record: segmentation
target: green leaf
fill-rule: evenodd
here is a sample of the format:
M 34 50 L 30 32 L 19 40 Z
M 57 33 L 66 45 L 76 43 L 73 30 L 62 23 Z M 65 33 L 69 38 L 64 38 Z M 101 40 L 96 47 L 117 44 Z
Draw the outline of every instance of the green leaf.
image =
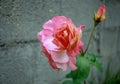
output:
M 80 55 L 78 55 L 77 58 L 77 65 L 76 63 L 77 66 L 77 70 L 73 71 L 71 71 L 72 77 L 75 84 L 79 84 L 81 83 L 88 77 L 90 69 L 90 65 L 89 60 L 84 57 Z M 76 83 L 76 82 L 77 82 L 78 83 Z
M 102 72 L 103 70 L 102 66 L 98 61 L 102 56 L 97 55 L 89 53 L 88 54 L 87 52 L 86 57 L 90 62 L 90 64 L 94 65 L 98 70 Z
M 80 79 L 77 79 L 73 80 L 73 83 L 76 84 L 82 84 L 83 80 L 82 82 Z
M 95 66 L 100 72 L 103 72 L 103 68 L 101 64 L 98 62 L 91 62 L 91 64 Z
M 73 80 L 67 80 L 62 83 L 64 84 L 75 84 L 71 81 Z
M 66 77 L 67 78 L 72 78 L 72 76 L 71 72 L 67 74 Z
M 94 62 L 97 61 L 102 58 L 102 56 L 93 54 L 91 53 L 87 53 L 85 56 L 87 59 Z

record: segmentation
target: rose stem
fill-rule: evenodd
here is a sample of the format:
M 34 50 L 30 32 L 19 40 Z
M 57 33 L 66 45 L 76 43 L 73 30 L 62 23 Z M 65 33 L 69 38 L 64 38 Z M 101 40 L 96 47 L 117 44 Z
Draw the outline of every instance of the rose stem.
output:
M 86 84 L 86 81 L 84 79 L 84 84 Z
M 85 55 L 89 47 L 91 40 L 93 36 L 93 34 L 97 25 L 94 25 L 94 26 L 91 31 L 88 43 L 84 53 L 83 52 L 83 57 Z

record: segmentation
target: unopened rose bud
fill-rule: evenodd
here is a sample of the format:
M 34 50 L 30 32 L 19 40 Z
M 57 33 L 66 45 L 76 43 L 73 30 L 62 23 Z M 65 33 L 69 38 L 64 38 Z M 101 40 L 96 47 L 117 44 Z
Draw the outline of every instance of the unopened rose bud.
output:
M 103 21 L 105 18 L 106 13 L 106 9 L 105 5 L 101 5 L 103 6 L 100 6 L 97 12 L 96 14 L 95 12 L 94 21 L 98 23 Z

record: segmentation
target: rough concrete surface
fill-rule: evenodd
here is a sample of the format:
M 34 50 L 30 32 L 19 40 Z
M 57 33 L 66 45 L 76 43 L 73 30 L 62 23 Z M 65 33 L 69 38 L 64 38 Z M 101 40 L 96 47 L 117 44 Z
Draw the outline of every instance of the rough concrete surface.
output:
M 104 72 L 100 73 L 97 69 L 93 67 L 87 81 L 88 83 L 92 80 L 93 84 L 102 84 L 105 78 L 106 69 L 109 62 L 110 64 L 110 74 L 112 75 L 116 74 L 116 72 L 120 71 L 120 38 L 119 40 L 120 32 L 120 2 L 119 0 L 0 0 L 0 84 L 62 84 L 62 82 L 65 78 L 65 74 L 69 72 L 69 70 L 65 72 L 57 71 L 53 70 L 49 65 L 46 58 L 43 54 L 40 47 L 40 44 L 37 39 L 37 32 L 41 30 L 42 30 L 42 24 L 46 21 L 57 15 L 63 15 L 67 17 L 72 19 L 74 23 L 78 26 L 82 24 L 86 24 L 86 29 L 83 30 L 83 36 L 82 40 L 84 41 L 86 46 L 89 36 L 90 30 L 93 24 L 93 14 L 102 3 L 101 1 L 103 1 L 105 4 L 107 8 L 107 16 L 105 22 L 101 23 L 95 33 L 89 49 L 89 52 L 93 52 L 95 53 L 103 56 L 101 62 L 104 68 Z

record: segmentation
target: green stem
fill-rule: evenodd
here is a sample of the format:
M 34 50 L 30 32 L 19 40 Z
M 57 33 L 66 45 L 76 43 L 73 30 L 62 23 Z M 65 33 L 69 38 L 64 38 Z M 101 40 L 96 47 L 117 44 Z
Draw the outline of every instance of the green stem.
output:
M 91 31 L 88 43 L 84 53 L 83 52 L 83 57 L 85 55 L 88 49 L 92 38 L 96 27 L 98 24 L 96 22 L 95 24 Z

